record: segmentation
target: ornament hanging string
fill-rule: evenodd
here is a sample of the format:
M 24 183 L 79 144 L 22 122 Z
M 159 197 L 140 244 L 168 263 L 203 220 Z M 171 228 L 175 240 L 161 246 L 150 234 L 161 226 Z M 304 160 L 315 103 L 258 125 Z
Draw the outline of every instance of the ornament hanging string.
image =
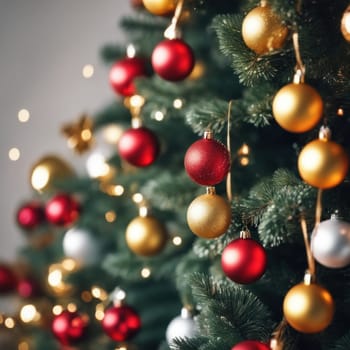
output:
M 270 341 L 270 346 L 271 350 L 283 350 L 284 348 L 284 343 L 283 339 L 285 335 L 285 333 L 288 327 L 288 324 L 285 318 L 283 316 L 283 318 L 272 334 L 272 337 Z
M 176 7 L 173 18 L 172 17 L 171 23 L 166 29 L 164 33 L 164 37 L 171 40 L 176 38 L 180 38 L 181 34 L 177 26 L 179 20 L 181 16 L 182 11 L 184 2 L 184 0 L 179 0 Z
M 312 280 L 315 280 L 316 274 L 316 268 L 315 261 L 312 254 L 308 236 L 307 227 L 306 221 L 304 216 L 302 216 L 300 222 L 305 245 L 307 258 L 308 266 L 308 270 L 311 276 Z
M 230 131 L 231 127 L 230 124 L 231 114 L 232 102 L 234 101 L 230 100 L 229 103 L 228 107 L 227 120 L 227 148 L 230 155 L 231 155 L 231 150 Z M 231 171 L 231 166 L 230 169 L 227 175 L 226 182 L 226 189 L 227 197 L 229 201 L 232 201 L 232 190 Z
M 317 196 L 316 208 L 315 217 L 315 228 L 317 228 L 320 223 L 321 219 L 322 211 L 322 193 L 323 193 L 322 189 L 318 189 Z
M 302 61 L 301 55 L 300 52 L 299 40 L 299 36 L 298 32 L 294 32 L 292 36 L 293 40 L 293 44 L 296 61 L 297 62 L 296 69 L 296 76 L 297 77 L 293 78 L 299 80 L 294 82 L 298 83 L 304 81 L 305 71 L 305 67 Z
M 140 127 L 142 123 L 141 116 L 141 114 L 142 108 L 145 103 L 145 99 L 143 96 L 139 95 L 133 95 L 133 96 L 125 98 L 124 100 L 124 104 L 129 110 L 131 114 L 132 119 L 131 123 L 134 128 Z

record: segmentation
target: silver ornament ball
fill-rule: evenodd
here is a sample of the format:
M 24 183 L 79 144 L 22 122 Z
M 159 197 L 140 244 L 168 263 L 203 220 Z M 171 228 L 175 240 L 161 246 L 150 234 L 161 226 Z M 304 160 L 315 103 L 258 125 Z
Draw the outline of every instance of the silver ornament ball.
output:
M 174 338 L 178 338 L 186 337 L 191 338 L 197 335 L 198 331 L 197 326 L 190 312 L 184 307 L 181 311 L 181 315 L 174 318 L 169 324 L 166 331 L 166 340 L 170 346 L 173 342 Z
M 90 265 L 94 265 L 99 261 L 100 255 L 100 245 L 99 241 L 95 238 L 93 234 L 85 229 L 73 227 L 66 232 L 63 241 L 63 249 L 65 256 L 71 258 L 75 260 L 80 264 L 85 266 Z
M 314 231 L 311 236 L 311 250 L 314 257 L 320 264 L 330 268 L 341 268 L 350 264 L 350 223 L 341 220 L 334 215 L 332 215 L 331 219 L 322 221 Z

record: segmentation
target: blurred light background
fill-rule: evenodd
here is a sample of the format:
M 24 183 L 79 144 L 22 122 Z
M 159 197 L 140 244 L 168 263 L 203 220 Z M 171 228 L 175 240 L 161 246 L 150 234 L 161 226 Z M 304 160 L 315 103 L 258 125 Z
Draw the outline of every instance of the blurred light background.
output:
M 59 154 L 76 168 L 83 161 L 66 147 L 66 140 L 59 131 L 65 123 L 74 121 L 84 112 L 92 115 L 111 101 L 114 97 L 108 82 L 109 67 L 104 65 L 99 55 L 100 49 L 104 44 L 113 42 L 124 43 L 125 40 L 117 25 L 120 18 L 132 11 L 129 0 L 106 0 L 99 2 L 92 0 L 0 0 L 0 124 L 0 141 L 1 145 L 0 166 L 1 171 L 0 242 L 0 261 L 13 262 L 19 247 L 25 243 L 24 236 L 16 225 L 15 214 L 20 204 L 32 198 L 32 189 L 29 182 L 30 167 L 42 156 L 48 153 Z

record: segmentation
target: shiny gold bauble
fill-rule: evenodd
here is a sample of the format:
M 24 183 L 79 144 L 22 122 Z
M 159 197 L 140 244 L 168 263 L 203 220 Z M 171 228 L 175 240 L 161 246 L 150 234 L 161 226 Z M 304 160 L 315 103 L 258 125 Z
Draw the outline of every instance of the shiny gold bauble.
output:
M 157 254 L 161 252 L 165 245 L 167 241 L 167 233 L 166 229 L 162 223 L 153 216 L 138 216 L 131 221 L 127 227 L 126 232 L 126 240 L 127 244 L 131 251 L 138 255 L 143 256 L 152 256 Z
M 300 153 L 298 159 L 298 167 L 300 175 L 304 181 L 313 186 L 321 189 L 325 189 L 335 187 L 343 181 L 347 173 L 349 165 L 349 159 L 343 147 L 333 141 L 317 139 L 317 140 L 312 141 L 305 146 Z
M 341 31 L 346 41 L 350 42 L 350 6 L 348 6 L 342 17 L 341 24 Z
M 259 6 L 250 11 L 243 20 L 242 27 L 242 36 L 245 43 L 249 48 L 258 54 L 264 54 L 282 47 L 288 34 L 288 30 L 286 26 L 282 24 L 282 22 L 278 15 L 274 13 L 269 6 Z
M 308 131 L 314 127 L 321 119 L 323 111 L 323 102 L 317 91 L 309 85 L 304 83 L 291 83 L 281 88 L 277 93 L 274 98 L 272 106 L 273 115 L 278 124 L 284 129 L 290 132 L 300 133 Z
M 334 303 L 331 294 L 324 288 L 314 283 L 308 284 L 300 283 L 289 290 L 285 297 L 283 304 L 283 309 L 284 315 L 288 323 L 296 330 L 303 333 L 315 333 L 320 332 L 326 328 L 331 323 L 334 312 Z
M 143 4 L 146 9 L 151 13 L 158 16 L 166 16 L 172 14 L 175 10 L 177 2 L 177 0 L 143 0 Z
M 57 156 L 53 155 L 47 155 L 35 163 L 32 168 L 30 172 L 30 182 L 33 188 L 34 189 L 40 192 L 46 192 L 55 189 L 56 184 L 70 177 L 74 176 L 74 171 L 64 160 Z
M 203 194 L 194 199 L 188 208 L 187 213 L 187 221 L 190 228 L 193 233 L 200 237 L 209 239 L 218 237 L 226 232 L 231 222 L 231 209 L 229 203 L 219 195 L 213 194 Z

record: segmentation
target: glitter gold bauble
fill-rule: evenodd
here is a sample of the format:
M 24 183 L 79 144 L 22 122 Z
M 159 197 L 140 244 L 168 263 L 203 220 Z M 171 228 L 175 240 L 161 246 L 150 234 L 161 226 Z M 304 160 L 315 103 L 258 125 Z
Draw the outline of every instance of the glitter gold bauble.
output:
M 288 323 L 296 330 L 303 333 L 317 333 L 322 331 L 331 323 L 334 312 L 334 303 L 331 294 L 324 288 L 317 284 L 313 283 L 310 284 L 300 283 L 289 290 L 285 297 L 283 304 L 283 309 L 284 315 Z
M 138 255 L 143 256 L 152 256 L 157 254 L 161 252 L 165 245 L 167 241 L 167 232 L 165 227 L 159 220 L 152 216 L 138 216 L 131 221 L 127 227 L 126 232 L 126 240 L 127 244 L 131 251 Z
M 348 157 L 343 147 L 333 141 L 318 139 L 308 143 L 301 151 L 298 158 L 298 167 L 300 175 L 304 181 L 313 186 L 322 189 L 326 189 L 334 187 L 341 183 L 344 179 L 347 173 L 349 165 Z
M 342 17 L 341 24 L 341 31 L 346 41 L 350 42 L 350 6 L 348 6 L 344 13 Z
M 304 83 L 291 83 L 281 88 L 277 93 L 274 98 L 272 106 L 273 115 L 278 124 L 284 129 L 290 132 L 300 133 L 308 131 L 314 127 L 321 119 L 323 111 L 323 102 L 317 91 L 309 85 Z
M 218 195 L 209 193 L 207 194 L 201 195 L 194 199 L 188 208 L 187 213 L 187 221 L 190 228 L 193 233 L 200 237 L 209 239 L 218 237 L 226 232 L 230 224 L 231 218 L 231 209 L 229 204 L 225 199 Z
M 59 182 L 64 180 L 74 175 L 74 171 L 64 160 L 57 156 L 53 155 L 49 155 L 42 158 L 37 162 L 33 166 L 30 173 L 30 182 L 33 188 L 34 189 L 40 192 L 46 192 L 55 189 L 55 185 Z
M 177 0 L 143 0 L 143 4 L 146 9 L 151 13 L 158 16 L 166 16 L 171 14 L 175 11 Z
M 274 13 L 269 6 L 259 6 L 250 11 L 243 20 L 242 27 L 242 36 L 245 43 L 249 48 L 258 54 L 264 54 L 282 47 L 288 34 L 288 30 L 286 26 L 282 24 L 282 22 L 278 15 Z

